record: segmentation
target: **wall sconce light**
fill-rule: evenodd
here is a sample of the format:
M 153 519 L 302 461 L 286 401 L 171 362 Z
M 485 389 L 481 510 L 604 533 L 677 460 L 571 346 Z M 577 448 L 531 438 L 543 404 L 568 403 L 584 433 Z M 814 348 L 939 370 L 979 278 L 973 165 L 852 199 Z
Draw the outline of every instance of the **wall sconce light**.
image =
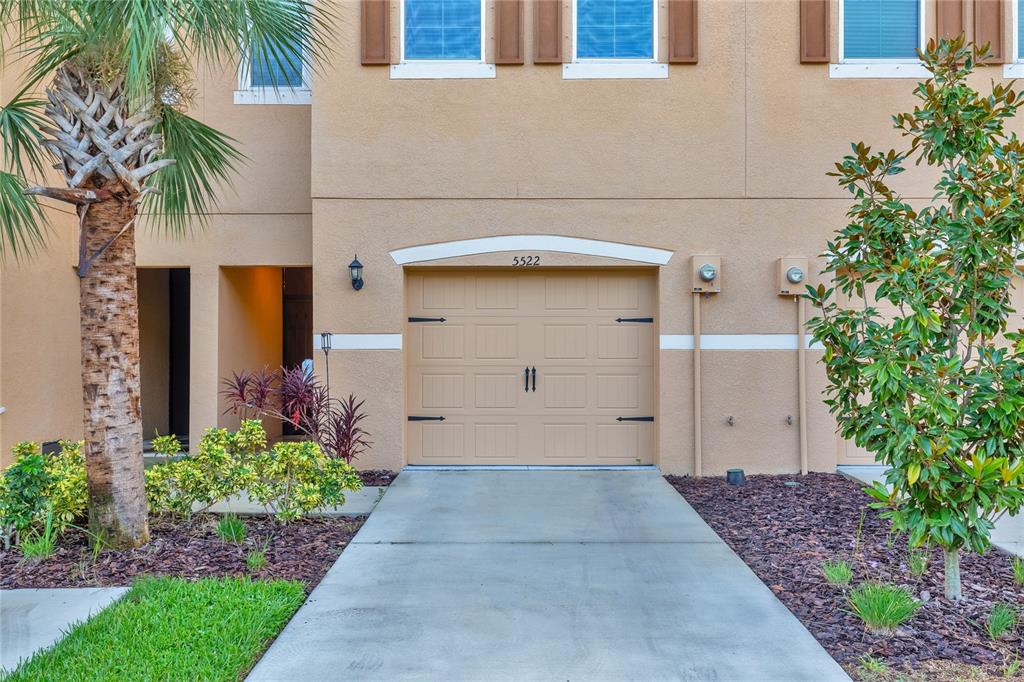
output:
M 362 276 L 363 266 L 356 256 L 353 261 L 349 265 L 352 286 L 354 290 L 358 291 L 363 288 L 364 281 Z

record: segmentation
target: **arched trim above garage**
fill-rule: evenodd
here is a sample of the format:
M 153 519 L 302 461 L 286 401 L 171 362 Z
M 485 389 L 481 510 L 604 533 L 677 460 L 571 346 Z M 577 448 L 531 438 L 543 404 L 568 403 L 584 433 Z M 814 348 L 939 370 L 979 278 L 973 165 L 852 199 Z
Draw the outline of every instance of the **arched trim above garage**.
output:
M 391 251 L 390 255 L 397 265 L 407 265 L 451 258 L 491 253 L 518 251 L 541 251 L 603 257 L 654 265 L 666 265 L 675 252 L 662 249 L 614 242 L 557 235 L 504 235 L 413 246 Z

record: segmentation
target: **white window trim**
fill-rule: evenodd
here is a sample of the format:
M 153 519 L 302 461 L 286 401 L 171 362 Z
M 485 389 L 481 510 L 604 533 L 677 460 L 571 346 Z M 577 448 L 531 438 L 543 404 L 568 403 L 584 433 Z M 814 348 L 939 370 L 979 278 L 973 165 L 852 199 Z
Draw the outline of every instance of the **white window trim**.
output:
M 290 87 L 255 87 L 251 85 L 251 59 L 244 57 L 239 60 L 238 75 L 238 89 L 234 91 L 234 105 L 311 105 L 311 75 L 306 64 L 302 65 L 302 78 L 303 86 L 298 88 Z
M 486 23 L 487 11 L 486 0 L 480 0 L 480 39 L 480 60 L 407 60 L 405 54 L 405 0 L 399 0 L 399 25 L 400 62 L 390 66 L 390 79 L 465 79 L 496 78 L 496 66 L 486 62 L 487 22 Z
M 571 6 L 572 24 L 572 62 L 563 64 L 562 77 L 567 80 L 582 79 L 659 79 L 668 77 L 668 64 L 658 61 L 659 47 L 659 29 L 658 25 L 659 7 L 657 0 L 651 0 L 653 6 L 652 27 L 652 58 L 624 59 L 582 58 L 578 57 L 577 23 L 578 13 L 578 0 L 572 0 Z
M 829 78 L 928 78 L 930 74 L 920 60 L 914 58 L 902 59 L 846 59 L 844 53 L 844 10 L 844 0 L 838 0 L 838 63 L 829 64 Z M 919 25 L 918 48 L 924 49 L 927 39 L 927 30 L 926 0 L 918 0 L 919 14 Z
M 1011 3 L 1012 38 L 1011 42 L 1012 52 L 1012 61 L 1003 65 L 1003 78 L 1019 78 L 1024 77 L 1024 61 L 1019 56 L 1020 45 L 1019 24 L 1020 0 L 1014 0 Z

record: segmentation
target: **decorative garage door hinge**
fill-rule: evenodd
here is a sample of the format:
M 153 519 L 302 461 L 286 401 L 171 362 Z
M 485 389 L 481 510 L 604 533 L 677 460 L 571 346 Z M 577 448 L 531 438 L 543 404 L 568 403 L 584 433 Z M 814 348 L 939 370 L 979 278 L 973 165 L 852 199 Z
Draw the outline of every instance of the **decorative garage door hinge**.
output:
M 647 422 L 653 422 L 655 417 L 650 416 L 624 417 L 620 416 L 616 419 L 620 422 L 626 421 Z
M 408 322 L 413 323 L 434 322 L 438 322 L 442 323 L 446 322 L 446 318 L 442 317 L 422 317 L 410 316 L 408 318 Z
M 616 318 L 616 323 L 654 323 L 654 317 L 639 317 L 637 318 Z
M 411 422 L 432 421 L 445 421 L 445 416 L 424 416 L 410 415 L 407 420 Z

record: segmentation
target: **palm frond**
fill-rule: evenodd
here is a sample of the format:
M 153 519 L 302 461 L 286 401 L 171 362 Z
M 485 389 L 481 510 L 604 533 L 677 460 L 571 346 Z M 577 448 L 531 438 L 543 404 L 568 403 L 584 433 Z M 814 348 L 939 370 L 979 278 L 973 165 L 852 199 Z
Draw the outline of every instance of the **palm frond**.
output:
M 5 261 L 9 255 L 17 259 L 30 254 L 44 243 L 43 230 L 47 225 L 45 216 L 35 197 L 23 194 L 24 187 L 20 178 L 12 173 L 0 171 L 0 262 Z
M 175 164 L 161 170 L 152 177 L 149 184 L 160 192 L 149 199 L 148 208 L 157 227 L 174 234 L 186 234 L 193 219 L 203 223 L 207 217 L 216 186 L 229 184 L 237 163 L 246 160 L 234 145 L 234 139 L 186 115 L 171 109 L 166 109 L 158 129 L 164 139 L 164 150 L 161 158 L 174 158 Z
M 39 126 L 45 126 L 47 122 L 40 112 L 45 105 L 44 100 L 30 99 L 20 93 L 13 100 L 0 107 L 0 138 L 2 138 L 3 162 L 0 170 L 9 171 L 20 177 L 27 177 L 30 171 L 41 176 L 44 172 L 44 150 L 40 143 L 42 138 Z

